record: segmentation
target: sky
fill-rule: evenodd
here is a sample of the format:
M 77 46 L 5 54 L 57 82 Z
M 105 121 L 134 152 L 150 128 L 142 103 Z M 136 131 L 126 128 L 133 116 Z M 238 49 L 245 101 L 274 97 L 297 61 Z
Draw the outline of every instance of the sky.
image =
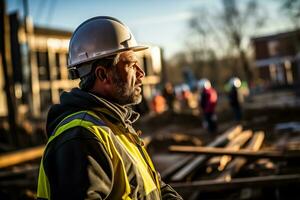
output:
M 28 0 L 29 6 L 29 12 L 32 17 L 34 24 L 41 26 L 55 28 L 72 31 L 81 23 L 87 19 L 96 16 L 111 16 L 117 18 L 126 24 L 130 28 L 138 42 L 151 45 L 157 45 L 163 48 L 166 58 L 170 58 L 171 56 L 185 48 L 186 43 L 185 39 L 189 37 L 190 31 L 187 24 L 192 15 L 193 9 L 202 6 L 209 8 L 218 8 L 220 5 L 218 0 Z M 274 10 L 274 0 L 264 0 L 264 5 L 271 13 L 270 17 L 271 21 L 261 34 L 266 34 L 280 31 L 286 29 L 286 22 L 277 19 L 272 10 Z M 19 11 L 21 16 L 23 15 L 23 0 L 6 0 L 8 12 Z M 247 0 L 238 0 L 242 2 Z

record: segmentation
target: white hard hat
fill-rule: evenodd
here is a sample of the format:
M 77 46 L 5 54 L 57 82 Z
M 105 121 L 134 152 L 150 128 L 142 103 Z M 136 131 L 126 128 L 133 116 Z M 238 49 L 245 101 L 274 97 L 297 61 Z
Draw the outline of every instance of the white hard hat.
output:
M 235 77 L 231 78 L 229 82 L 232 87 L 234 87 L 239 88 L 241 85 L 241 80 L 239 78 Z
M 190 91 L 189 85 L 187 84 L 182 84 L 181 86 L 181 90 L 184 91 Z
M 208 79 L 204 78 L 202 80 L 201 78 L 199 82 L 198 80 L 198 85 L 199 89 L 205 89 L 203 88 L 207 89 L 211 88 L 211 83 Z
M 138 46 L 136 40 L 127 26 L 118 20 L 114 18 L 105 16 L 100 16 L 89 19 L 81 24 L 74 32 L 71 38 L 69 46 L 69 52 L 68 67 L 70 74 L 73 79 L 81 77 L 89 73 L 91 69 L 91 65 L 82 65 L 82 64 L 102 58 L 117 54 L 117 53 L 129 50 L 138 51 L 143 50 L 149 48 L 146 46 Z

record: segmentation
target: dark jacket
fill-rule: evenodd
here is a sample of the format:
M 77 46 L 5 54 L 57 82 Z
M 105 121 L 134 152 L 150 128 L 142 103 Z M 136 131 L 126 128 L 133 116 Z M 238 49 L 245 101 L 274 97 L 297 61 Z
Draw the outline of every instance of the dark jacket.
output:
M 86 129 L 80 127 L 76 127 L 66 131 L 62 134 L 49 145 L 44 155 L 44 168 L 50 183 L 51 193 L 51 199 L 104 199 L 110 193 L 109 189 L 113 175 L 109 158 L 104 150 L 102 145 L 95 135 Z M 83 110 L 98 111 L 104 108 L 111 113 L 104 112 L 102 113 L 112 124 L 116 123 L 121 124 L 125 128 L 132 127 L 131 124 L 138 119 L 138 114 L 134 112 L 129 108 L 108 102 L 104 99 L 98 98 L 91 94 L 76 88 L 69 92 L 64 92 L 61 96 L 61 103 L 57 105 L 52 106 L 48 114 L 46 128 L 48 136 L 52 134 L 59 123 L 67 116 L 75 112 Z M 182 199 L 169 185 L 167 185 L 161 182 L 161 193 L 162 199 Z
M 238 107 L 239 109 L 240 105 L 239 98 L 238 89 L 236 87 L 232 86 L 230 91 L 229 94 L 229 101 L 231 106 L 234 107 Z

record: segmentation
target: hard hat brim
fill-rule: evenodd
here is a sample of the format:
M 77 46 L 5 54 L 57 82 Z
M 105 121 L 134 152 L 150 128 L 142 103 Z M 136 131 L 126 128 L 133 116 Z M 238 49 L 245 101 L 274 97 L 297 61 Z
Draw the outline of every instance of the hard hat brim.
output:
M 89 62 L 95 60 L 111 56 L 125 51 L 129 51 L 131 50 L 135 52 L 136 52 L 148 49 L 150 47 L 146 46 L 138 45 L 140 46 L 129 47 L 116 50 L 114 50 L 103 52 L 95 53 L 94 56 L 90 57 L 91 58 L 86 59 L 83 61 L 73 63 L 67 66 L 70 67 L 74 67 L 74 66 Z

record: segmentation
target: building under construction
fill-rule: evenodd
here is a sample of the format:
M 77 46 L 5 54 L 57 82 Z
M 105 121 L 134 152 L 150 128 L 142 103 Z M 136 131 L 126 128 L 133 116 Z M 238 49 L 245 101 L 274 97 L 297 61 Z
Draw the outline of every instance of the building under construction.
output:
M 34 26 L 31 19 L 28 16 L 23 22 L 19 17 L 17 12 L 6 16 L 4 9 L 4 4 L 2 1 L 1 10 L 2 19 L 1 24 L 1 39 L 1 52 L 0 75 L 0 105 L 0 117 L 3 119 L 1 123 L 1 128 L 9 127 L 11 129 L 15 127 L 19 127 L 23 129 L 37 130 L 42 128 L 49 106 L 59 102 L 59 96 L 61 92 L 78 86 L 79 80 L 72 80 L 68 78 L 67 64 L 68 58 L 68 47 L 70 38 L 72 33 L 67 31 Z M 150 49 L 138 54 L 141 65 L 146 74 L 143 83 L 143 95 L 147 101 L 152 97 L 156 85 L 164 78 L 162 66 L 162 49 L 153 45 Z M 17 136 L 11 134 L 10 138 L 12 146 L 18 145 Z M 28 122 L 24 128 L 24 121 Z

